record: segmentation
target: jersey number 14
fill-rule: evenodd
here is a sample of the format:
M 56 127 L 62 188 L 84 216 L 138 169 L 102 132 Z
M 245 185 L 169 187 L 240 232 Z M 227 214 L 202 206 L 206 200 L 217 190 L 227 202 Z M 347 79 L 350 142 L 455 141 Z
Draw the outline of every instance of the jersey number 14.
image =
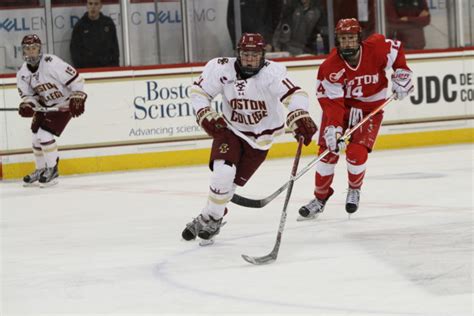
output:
M 346 90 L 345 98 L 359 97 L 363 97 L 362 86 L 357 86 L 353 87 L 354 86 L 348 86 L 347 85 Z

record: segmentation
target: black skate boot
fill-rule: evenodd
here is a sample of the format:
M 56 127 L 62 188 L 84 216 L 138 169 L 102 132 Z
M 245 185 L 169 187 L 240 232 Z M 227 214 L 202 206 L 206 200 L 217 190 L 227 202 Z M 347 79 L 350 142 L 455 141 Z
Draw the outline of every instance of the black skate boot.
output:
M 330 188 L 330 192 L 327 198 L 323 200 L 316 198 L 312 200 L 306 205 L 302 206 L 299 210 L 299 212 L 300 216 L 298 217 L 297 221 L 302 221 L 316 219 L 320 213 L 322 213 L 324 210 L 325 205 L 327 201 L 331 196 L 334 192 L 332 188 Z
M 45 168 L 40 168 L 42 169 L 37 169 L 30 174 L 25 176 L 23 179 L 24 184 L 22 185 L 25 187 L 32 186 L 36 183 L 35 182 L 39 180 L 42 174 L 45 170 Z
M 187 241 L 194 240 L 198 234 L 198 233 L 202 228 L 205 224 L 204 220 L 201 215 L 199 215 L 186 225 L 186 226 L 182 233 L 182 238 Z
M 355 213 L 358 209 L 360 198 L 360 189 L 355 189 L 349 188 L 348 191 L 346 201 L 346 212 L 350 214 Z
M 215 219 L 211 216 L 209 216 L 209 220 L 204 222 L 203 226 L 198 233 L 199 238 L 203 239 L 204 240 L 209 240 L 211 239 L 220 232 L 220 228 L 223 224 L 222 223 L 223 217 L 217 220 Z
M 45 170 L 41 175 L 39 180 L 40 186 L 42 188 L 51 186 L 57 184 L 58 172 L 58 164 L 57 164 L 53 167 L 49 168 L 45 168 Z

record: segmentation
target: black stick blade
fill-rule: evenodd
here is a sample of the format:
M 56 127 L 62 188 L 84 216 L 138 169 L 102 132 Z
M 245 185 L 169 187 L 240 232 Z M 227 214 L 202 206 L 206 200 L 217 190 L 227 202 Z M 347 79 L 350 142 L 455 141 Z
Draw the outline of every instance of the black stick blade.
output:
M 256 265 L 260 265 L 274 263 L 272 262 L 276 261 L 276 257 L 275 257 L 271 254 L 261 257 L 252 257 L 247 255 L 241 254 L 242 258 L 249 263 Z

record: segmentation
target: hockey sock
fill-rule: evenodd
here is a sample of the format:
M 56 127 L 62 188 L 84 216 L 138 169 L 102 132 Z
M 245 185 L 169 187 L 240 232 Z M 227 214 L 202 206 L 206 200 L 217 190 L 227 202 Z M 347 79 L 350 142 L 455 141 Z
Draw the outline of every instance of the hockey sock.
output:
M 47 167 L 51 168 L 55 166 L 57 162 L 58 158 L 58 154 L 57 145 L 53 135 L 51 133 L 40 128 L 38 131 L 37 136 L 38 141 L 39 140 L 40 144 L 46 163 Z
M 346 151 L 346 156 L 348 175 L 348 181 L 349 187 L 353 189 L 357 189 L 361 188 L 365 174 L 366 166 L 366 162 L 368 158 L 368 151 L 366 147 L 362 145 L 350 143 Z
M 236 188 L 234 184 L 234 180 L 236 172 L 236 167 L 233 165 L 231 166 L 227 164 L 222 160 L 215 160 L 213 166 L 213 171 L 211 177 L 207 204 L 202 213 L 206 221 L 211 216 L 217 220 L 224 216 L 226 206 L 231 199 Z
M 320 200 L 326 200 L 330 192 L 331 185 L 333 181 L 335 167 L 339 158 L 339 155 L 330 153 L 320 161 L 316 164 L 315 189 L 314 193 L 316 198 Z M 321 147 L 320 152 L 321 152 Z
M 35 160 L 36 169 L 42 169 L 46 167 L 45 157 L 44 157 L 40 143 L 36 133 L 34 133 L 32 137 L 32 147 Z

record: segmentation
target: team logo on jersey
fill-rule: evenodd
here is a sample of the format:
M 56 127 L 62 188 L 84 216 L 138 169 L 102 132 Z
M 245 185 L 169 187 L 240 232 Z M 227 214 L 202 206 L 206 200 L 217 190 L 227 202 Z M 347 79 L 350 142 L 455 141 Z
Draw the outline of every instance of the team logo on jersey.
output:
M 223 65 L 229 62 L 229 59 L 227 58 L 219 58 L 217 62 L 219 64 Z
M 219 151 L 222 155 L 223 154 L 227 153 L 230 149 L 229 145 L 226 143 L 222 143 L 219 147 Z
M 343 70 L 342 68 L 339 72 L 333 73 L 332 72 L 329 76 L 329 80 L 332 82 L 337 82 L 343 75 L 345 71 L 344 67 Z
M 235 84 L 235 86 L 237 90 L 238 95 L 243 96 L 245 94 L 246 82 L 247 84 L 246 80 L 238 80 Z
M 48 56 L 46 57 L 45 58 L 45 62 L 51 62 L 52 60 L 53 59 L 49 56 Z

